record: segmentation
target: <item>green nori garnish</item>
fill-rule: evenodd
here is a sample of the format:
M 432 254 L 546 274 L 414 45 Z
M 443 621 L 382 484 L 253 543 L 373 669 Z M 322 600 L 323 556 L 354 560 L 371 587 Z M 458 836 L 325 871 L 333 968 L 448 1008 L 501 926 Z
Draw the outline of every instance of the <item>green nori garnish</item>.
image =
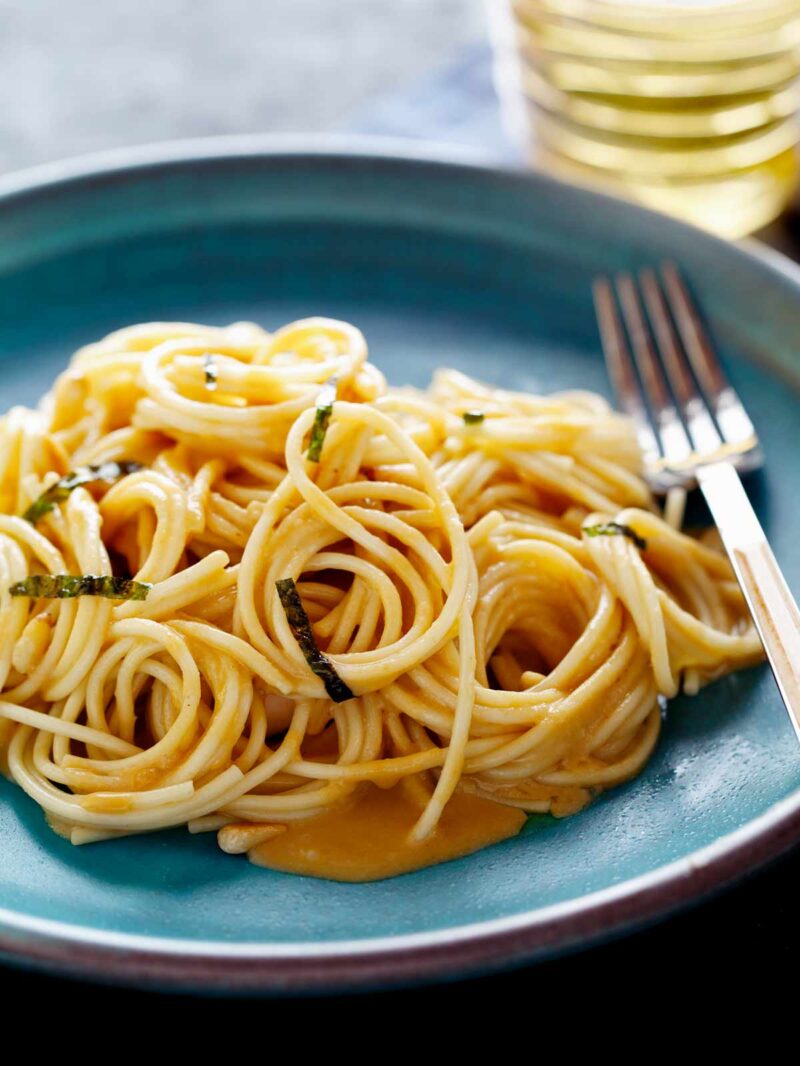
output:
M 481 423 L 484 421 L 485 417 L 484 413 L 479 411 L 465 411 L 462 416 L 465 425 L 476 425 Z
M 217 388 L 218 380 L 218 369 L 213 355 L 206 353 L 203 357 L 205 380 L 205 386 L 211 392 Z
M 582 528 L 582 532 L 591 537 L 606 535 L 622 535 L 630 539 L 640 550 L 644 550 L 648 547 L 646 540 L 630 527 L 626 525 L 615 522 L 608 522 Z
M 46 514 L 54 509 L 57 504 L 67 499 L 71 492 L 77 487 L 97 481 L 113 482 L 127 475 L 142 469 L 142 464 L 131 461 L 109 461 L 101 464 L 80 467 L 61 478 L 42 494 L 26 511 L 23 517 L 33 525 Z
M 337 397 L 337 380 L 334 376 L 325 384 L 317 397 L 315 419 L 312 427 L 309 446 L 306 455 L 309 460 L 315 462 L 320 462 L 321 453 L 333 409 L 333 405 Z
M 354 694 L 347 684 L 340 678 L 331 662 L 318 647 L 307 615 L 293 579 L 287 578 L 276 581 L 276 588 L 288 622 L 293 634 L 313 673 L 321 679 L 330 698 L 337 704 L 353 698 Z
M 95 596 L 118 600 L 145 600 L 152 586 L 148 583 L 139 582 L 129 578 L 112 576 L 56 574 L 32 575 L 12 585 L 9 589 L 11 596 L 23 596 L 33 598 L 73 598 L 83 596 Z

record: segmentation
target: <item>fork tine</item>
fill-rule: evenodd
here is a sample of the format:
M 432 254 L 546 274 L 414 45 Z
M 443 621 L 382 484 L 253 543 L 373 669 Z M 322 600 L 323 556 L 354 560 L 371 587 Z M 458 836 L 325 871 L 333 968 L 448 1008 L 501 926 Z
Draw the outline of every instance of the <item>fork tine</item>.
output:
M 677 399 L 695 451 L 699 453 L 712 453 L 719 449 L 722 441 L 706 403 L 698 391 L 686 356 L 679 342 L 672 324 L 661 287 L 653 270 L 648 267 L 639 273 L 640 286 L 661 357 L 670 384 Z
M 651 427 L 647 410 L 636 375 L 632 358 L 618 314 L 611 284 L 605 277 L 598 277 L 593 284 L 593 294 L 598 325 L 608 373 L 618 400 L 625 411 L 633 420 L 638 442 L 647 463 L 656 463 L 661 456 L 657 439 Z
M 639 372 L 654 418 L 663 453 L 672 462 L 680 462 L 688 458 L 693 451 L 691 443 L 676 408 L 646 323 L 634 280 L 629 274 L 622 274 L 617 277 L 617 292 Z
M 754 445 L 757 440 L 755 429 L 741 401 L 726 376 L 717 357 L 684 282 L 675 264 L 671 262 L 664 262 L 661 267 L 661 273 L 674 319 L 693 370 L 710 405 L 724 441 L 731 444 L 739 444 L 752 440 Z

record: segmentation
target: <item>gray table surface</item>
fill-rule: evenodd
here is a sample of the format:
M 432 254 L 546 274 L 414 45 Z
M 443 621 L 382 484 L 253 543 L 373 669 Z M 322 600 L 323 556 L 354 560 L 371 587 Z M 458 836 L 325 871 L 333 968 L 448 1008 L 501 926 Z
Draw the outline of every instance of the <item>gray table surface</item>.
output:
M 446 63 L 463 48 L 486 37 L 482 0 L 98 0 L 0 0 L 0 173 L 67 156 L 133 144 L 196 136 L 283 131 L 328 131 L 352 125 L 356 115 L 387 95 L 415 84 L 429 72 Z

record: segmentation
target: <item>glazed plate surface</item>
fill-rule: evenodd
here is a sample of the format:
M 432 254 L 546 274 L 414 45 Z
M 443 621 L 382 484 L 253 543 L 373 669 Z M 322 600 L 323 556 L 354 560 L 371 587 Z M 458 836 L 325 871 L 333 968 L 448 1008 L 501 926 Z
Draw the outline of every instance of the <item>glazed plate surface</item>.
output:
M 222 141 L 163 147 L 40 171 L 0 182 L 0 406 L 35 402 L 76 347 L 133 321 L 177 319 L 221 324 L 248 318 L 271 328 L 314 313 L 351 320 L 364 331 L 375 361 L 394 383 L 425 384 L 436 365 L 453 366 L 495 384 L 534 391 L 581 387 L 608 392 L 591 303 L 592 276 L 673 258 L 682 265 L 707 314 L 729 371 L 763 438 L 767 470 L 748 486 L 793 590 L 800 593 L 800 274 L 779 256 L 730 246 L 663 218 L 544 179 L 451 160 L 424 159 L 399 149 L 311 147 L 291 141 Z M 179 831 L 73 849 L 49 831 L 37 806 L 0 778 L 0 956 L 53 970 L 209 990 L 346 988 L 477 972 L 574 947 L 664 913 L 752 869 L 800 839 L 800 757 L 769 670 L 760 667 L 720 681 L 694 698 L 673 701 L 657 751 L 643 774 L 570 820 L 532 817 L 519 837 L 467 858 L 377 884 L 336 884 L 258 869 L 218 851 L 213 838 Z

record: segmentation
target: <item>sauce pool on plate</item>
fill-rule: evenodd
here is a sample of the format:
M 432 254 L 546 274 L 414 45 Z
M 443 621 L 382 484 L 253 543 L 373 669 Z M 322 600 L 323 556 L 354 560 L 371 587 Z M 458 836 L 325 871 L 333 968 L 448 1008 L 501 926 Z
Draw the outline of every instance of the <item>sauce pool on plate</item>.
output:
M 430 837 L 419 843 L 409 841 L 409 835 L 420 813 L 419 805 L 401 784 L 385 791 L 370 784 L 361 791 L 354 803 L 290 825 L 287 831 L 252 849 L 248 857 L 257 865 L 292 873 L 345 882 L 365 882 L 387 878 L 466 855 L 517 834 L 526 820 L 524 811 L 465 793 L 456 793 L 448 803 L 437 829 Z

